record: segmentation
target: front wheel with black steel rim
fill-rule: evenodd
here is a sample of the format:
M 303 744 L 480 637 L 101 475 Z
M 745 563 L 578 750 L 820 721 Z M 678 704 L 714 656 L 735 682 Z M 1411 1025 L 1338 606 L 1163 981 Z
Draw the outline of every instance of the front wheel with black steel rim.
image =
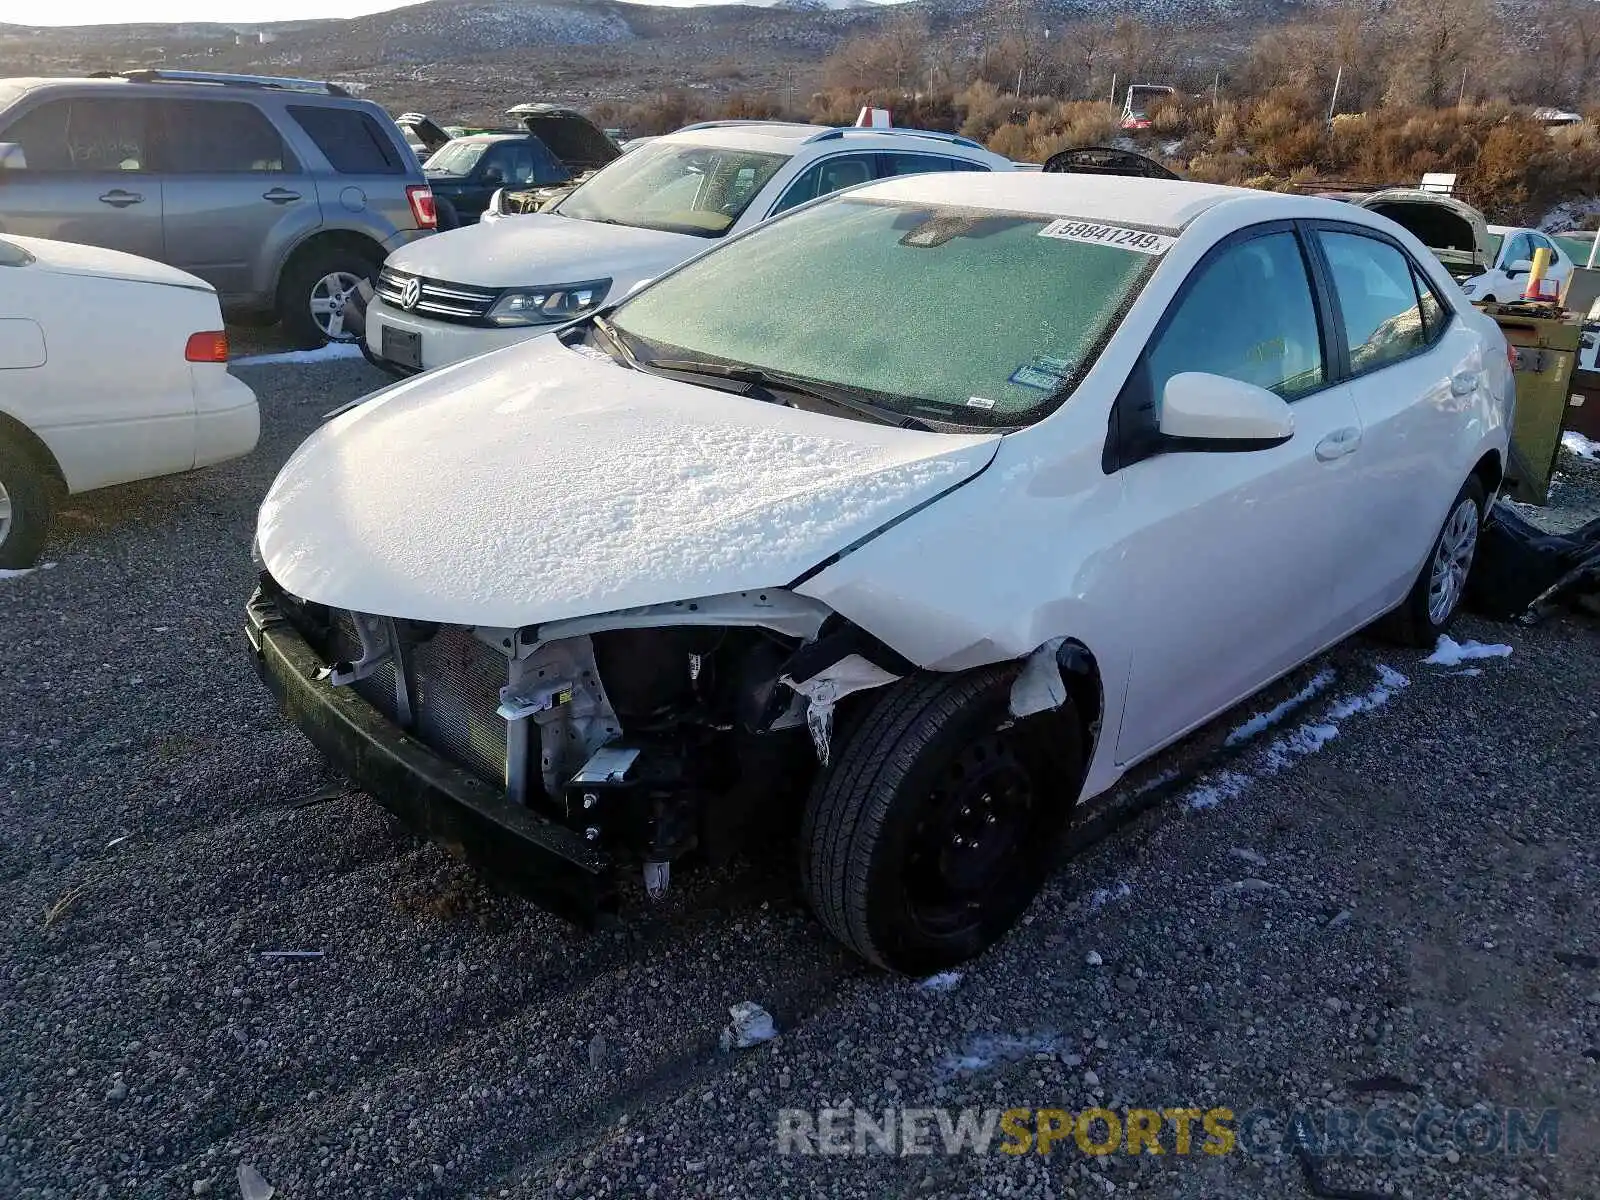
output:
M 56 488 L 50 476 L 40 468 L 34 457 L 0 435 L 0 569 L 9 570 L 25 569 L 34 566 L 48 536 L 52 523 Z
M 377 267 L 371 260 L 350 249 L 334 248 L 322 251 L 311 251 L 292 261 L 285 270 L 280 284 L 278 308 L 283 331 L 296 348 L 314 349 L 330 342 L 355 342 L 357 335 L 353 322 L 346 322 L 346 309 L 357 299 L 360 282 L 376 280 Z
M 1475 475 L 1464 484 L 1450 508 L 1427 561 L 1402 605 L 1389 615 L 1383 625 L 1383 632 L 1400 644 L 1422 648 L 1433 647 L 1455 618 L 1463 599 L 1476 552 L 1486 504 L 1484 486 Z
M 803 882 L 809 903 L 828 930 L 869 962 L 913 976 L 947 969 L 980 954 L 1012 926 L 1040 890 L 1060 845 L 1060 836 L 1082 778 L 1082 733 L 1070 702 L 1055 711 L 1018 721 L 1009 716 L 1009 695 L 1016 668 L 1000 666 L 954 675 L 918 675 L 890 685 L 874 697 L 818 779 L 806 809 L 801 838 Z

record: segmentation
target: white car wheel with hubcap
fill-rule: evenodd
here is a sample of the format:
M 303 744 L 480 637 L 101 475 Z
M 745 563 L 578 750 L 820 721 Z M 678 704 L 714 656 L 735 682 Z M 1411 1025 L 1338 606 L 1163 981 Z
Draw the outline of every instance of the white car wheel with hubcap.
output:
M 1471 476 L 1456 496 L 1426 563 L 1403 603 L 1380 623 L 1385 633 L 1399 643 L 1422 648 L 1433 647 L 1453 620 L 1466 593 L 1467 582 L 1475 556 L 1486 505 L 1485 490 L 1477 476 Z

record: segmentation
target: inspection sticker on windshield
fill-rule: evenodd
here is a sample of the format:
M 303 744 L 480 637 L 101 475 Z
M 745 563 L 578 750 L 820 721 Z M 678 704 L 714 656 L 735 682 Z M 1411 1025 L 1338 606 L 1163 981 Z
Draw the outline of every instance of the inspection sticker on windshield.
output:
M 1070 219 L 1059 219 L 1049 223 L 1040 230 L 1038 236 L 1085 243 L 1113 246 L 1150 255 L 1164 254 L 1178 240 L 1171 236 L 1129 228 Z
M 1060 386 L 1070 373 L 1073 364 L 1066 360 L 1037 355 L 1027 363 L 1019 366 L 1009 378 L 1009 382 L 1040 390 L 1053 391 Z

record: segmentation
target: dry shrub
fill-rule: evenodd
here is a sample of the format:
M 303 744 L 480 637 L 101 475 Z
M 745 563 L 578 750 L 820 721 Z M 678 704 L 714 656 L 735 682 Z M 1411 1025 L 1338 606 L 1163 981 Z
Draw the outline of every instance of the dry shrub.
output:
M 1184 173 L 1186 178 L 1199 182 L 1241 186 L 1252 176 L 1253 162 L 1246 156 L 1228 153 L 1203 153 L 1190 160 Z
M 1252 108 L 1246 126 L 1246 139 L 1251 151 L 1276 172 L 1285 175 L 1298 168 L 1315 164 L 1319 159 L 1323 144 L 1323 125 L 1307 96 L 1293 89 L 1279 88 L 1272 91 Z
M 1013 160 L 1025 160 L 1030 148 L 1030 140 L 1025 126 L 1008 124 L 1001 127 L 992 133 L 986 143 L 990 150 Z
M 1120 131 L 1119 112 L 1112 105 L 1090 101 L 1075 101 L 1058 105 L 1051 116 L 1055 124 L 1051 131 L 1057 140 L 1054 150 L 1083 146 L 1101 145 L 1114 139 Z

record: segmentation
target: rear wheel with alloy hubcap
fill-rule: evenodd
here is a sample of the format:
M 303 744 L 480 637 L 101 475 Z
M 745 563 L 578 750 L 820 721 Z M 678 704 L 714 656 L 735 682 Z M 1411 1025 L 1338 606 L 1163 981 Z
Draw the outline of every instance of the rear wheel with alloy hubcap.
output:
M 1453 502 L 1428 559 L 1404 602 L 1384 621 L 1384 632 L 1404 645 L 1432 647 L 1449 626 L 1460 608 L 1477 548 L 1486 503 L 1484 488 L 1476 476 L 1469 478 Z
M 313 349 L 330 342 L 353 342 L 357 336 L 354 325 L 345 323 L 346 309 L 356 300 L 361 282 L 375 279 L 378 270 L 372 262 L 353 250 L 334 248 L 329 250 L 309 252 L 291 262 L 285 270 L 280 284 L 278 309 L 284 332 L 297 348 Z
M 1072 706 L 1018 721 L 1010 717 L 1007 704 L 1016 668 L 992 667 L 961 674 L 913 676 L 881 690 L 844 739 L 831 766 L 820 775 L 806 810 L 801 842 L 803 880 L 810 905 L 830 931 L 866 959 L 891 970 L 921 975 L 953 966 L 976 955 L 1006 932 L 1036 896 L 1055 857 L 1081 779 L 1083 755 L 1081 729 Z

